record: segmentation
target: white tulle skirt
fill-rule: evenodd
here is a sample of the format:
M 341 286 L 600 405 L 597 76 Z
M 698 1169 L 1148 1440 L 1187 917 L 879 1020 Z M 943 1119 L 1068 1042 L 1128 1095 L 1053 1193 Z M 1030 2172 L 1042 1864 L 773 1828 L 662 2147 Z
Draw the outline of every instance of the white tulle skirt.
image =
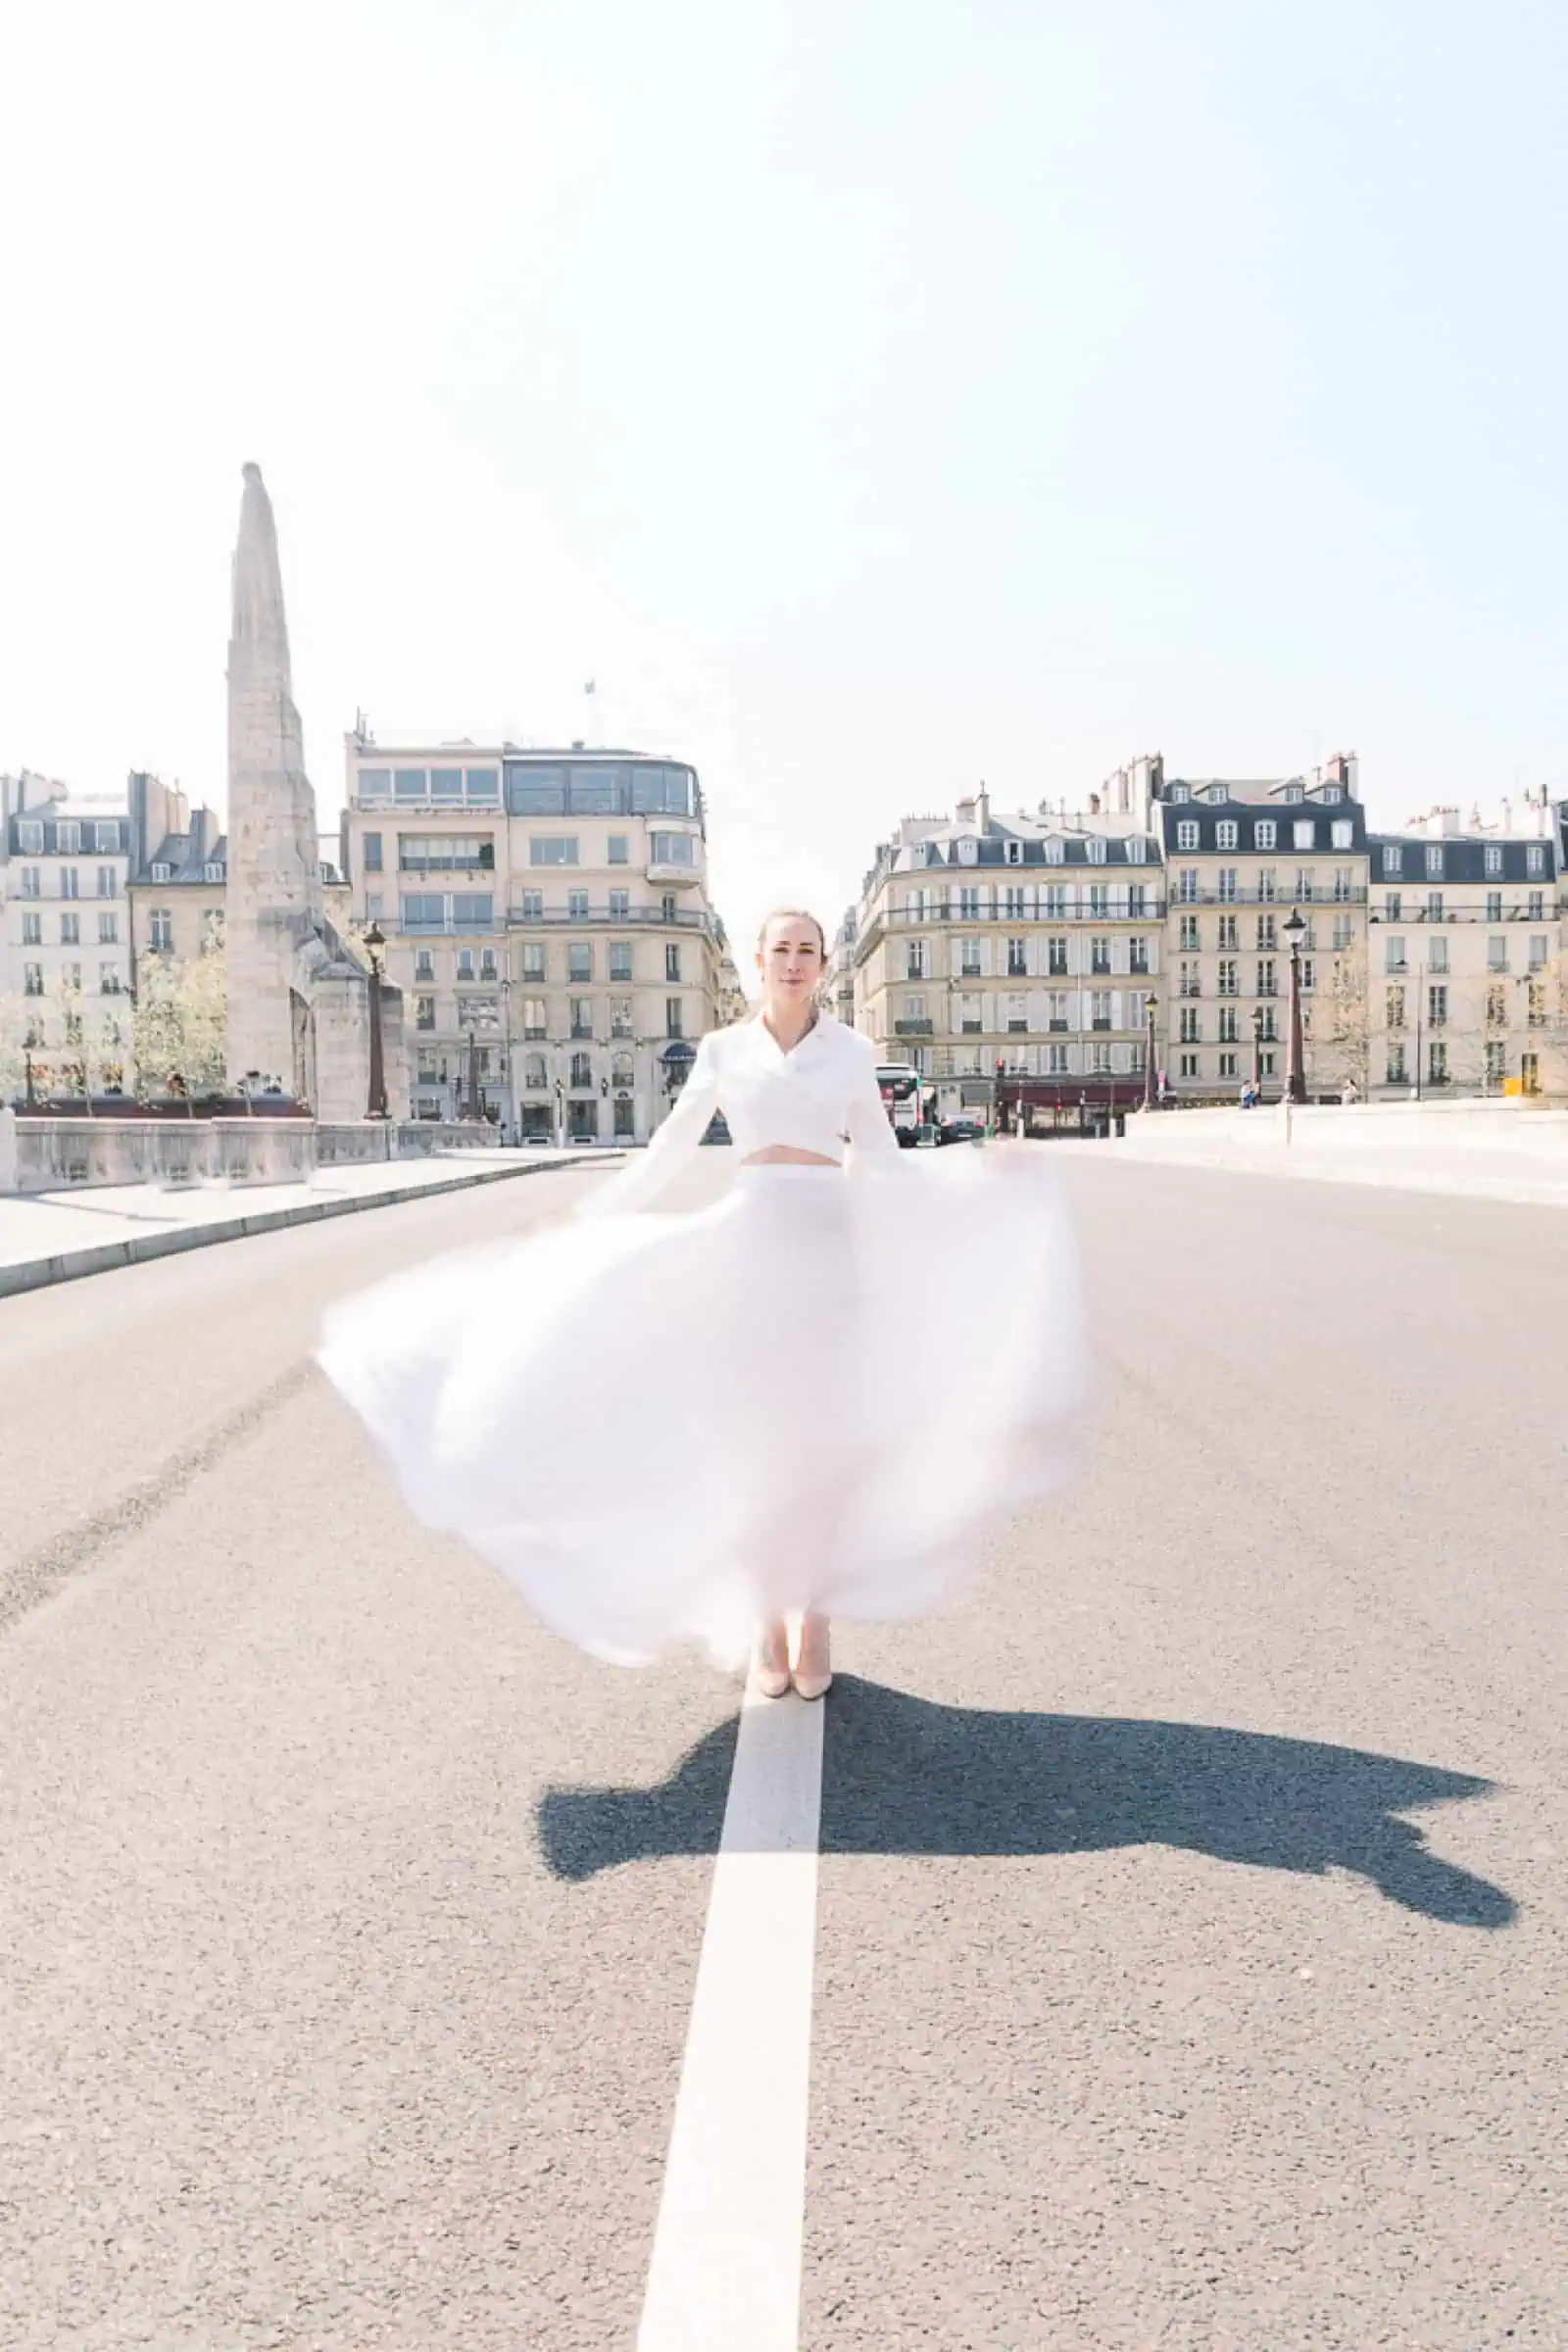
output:
M 1055 1484 L 1083 1379 L 1077 1280 L 1062 1209 L 1036 1147 L 914 1153 L 884 1170 L 856 1174 L 797 1165 L 741 1166 L 718 1202 L 682 1215 L 612 1214 L 430 1262 L 336 1308 L 318 1348 L 321 1366 L 381 1446 L 415 1513 L 496 1564 L 546 1623 L 590 1653 L 628 1665 L 688 1642 L 735 1665 L 762 1620 L 798 1609 L 887 1621 L 929 1612 L 958 1589 L 990 1527 Z

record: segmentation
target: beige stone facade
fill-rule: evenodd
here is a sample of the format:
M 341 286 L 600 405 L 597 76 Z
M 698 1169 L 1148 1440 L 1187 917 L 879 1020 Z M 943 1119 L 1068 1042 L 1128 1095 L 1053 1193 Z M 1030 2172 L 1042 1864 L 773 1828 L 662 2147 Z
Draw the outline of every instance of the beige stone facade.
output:
M 858 909 L 836 943 L 830 987 L 839 995 L 847 962 L 854 957 L 856 1020 L 887 1059 L 911 1061 L 934 1094 L 939 1116 L 981 1107 L 1038 1124 L 1135 1100 L 1142 1087 L 1148 998 L 1160 990 L 1165 930 L 1164 882 L 1152 824 L 1152 762 L 1119 773 L 1080 813 L 1047 806 L 1014 814 L 996 813 L 985 791 L 958 803 L 953 816 L 908 817 L 878 851 Z
M 625 751 L 524 750 L 509 745 L 379 745 L 364 730 L 348 738 L 344 851 L 355 921 L 376 921 L 387 938 L 389 976 L 405 992 L 411 1097 L 416 1117 L 453 1117 L 466 1098 L 471 1052 L 477 1054 L 483 1108 L 509 1131 L 530 1140 L 645 1141 L 667 1112 L 702 1036 L 732 1010 L 737 978 L 708 894 L 706 821 L 698 778 L 688 763 Z
M 1375 1096 L 1552 1095 L 1567 1092 L 1568 1001 L 1564 992 L 1559 818 L 1544 790 L 1492 823 L 1449 807 L 1434 809 L 1396 833 L 1374 835 L 1370 842 L 1368 1041 L 1371 1090 Z
M 1291 939 L 1284 926 L 1298 911 L 1306 1084 L 1309 1095 L 1364 1094 L 1368 1080 L 1367 979 L 1367 842 L 1353 756 L 1343 754 L 1308 775 L 1265 781 L 1157 778 L 1155 797 L 1168 894 L 1165 1001 L 1158 1017 L 1158 1050 L 1169 1092 L 1179 1101 L 1233 1101 L 1258 1061 L 1265 1099 L 1278 1092 L 1286 1071 Z

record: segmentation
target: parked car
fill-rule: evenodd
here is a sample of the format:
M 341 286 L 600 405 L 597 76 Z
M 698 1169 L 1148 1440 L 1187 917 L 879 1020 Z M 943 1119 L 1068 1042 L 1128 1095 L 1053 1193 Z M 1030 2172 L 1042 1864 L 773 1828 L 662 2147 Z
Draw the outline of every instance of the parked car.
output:
M 945 1120 L 940 1123 L 937 1138 L 939 1144 L 943 1146 L 963 1143 L 973 1143 L 983 1140 L 986 1132 L 983 1122 L 968 1118 L 959 1117 Z

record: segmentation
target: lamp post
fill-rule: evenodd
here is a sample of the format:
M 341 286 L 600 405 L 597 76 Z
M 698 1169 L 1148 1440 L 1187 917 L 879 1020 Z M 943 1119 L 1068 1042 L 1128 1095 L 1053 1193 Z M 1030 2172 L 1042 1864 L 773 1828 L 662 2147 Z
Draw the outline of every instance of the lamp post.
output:
M 1255 1101 L 1261 1102 L 1262 1045 L 1265 1019 L 1263 1007 L 1259 1004 L 1254 1006 L 1251 1017 L 1253 1036 L 1252 1062 L 1252 1088 Z
M 517 1142 L 516 1128 L 518 1122 L 511 1011 L 512 994 L 512 980 L 509 972 L 501 981 L 503 1033 L 504 1074 L 506 1083 L 507 1140 L 511 1146 Z
M 384 1119 L 390 1114 L 385 1081 L 382 1022 L 382 973 L 387 940 L 373 919 L 361 936 L 368 966 L 368 1013 L 369 1019 L 368 1119 Z
M 1155 1059 L 1156 1054 L 1155 1027 L 1158 1000 L 1152 992 L 1145 999 L 1146 1055 L 1143 1107 L 1147 1111 L 1155 1108 Z
M 27 1110 L 34 1109 L 36 1101 L 32 1053 L 30 1046 L 24 1048 L 24 1100 Z
M 1289 1025 L 1285 1100 L 1293 1105 L 1304 1104 L 1307 1099 L 1304 1069 L 1304 1040 L 1302 1019 L 1300 945 L 1306 926 L 1297 907 L 1282 928 L 1290 944 Z
M 479 1068 L 479 1053 L 476 1028 L 469 1026 L 467 1041 L 466 1073 L 466 1097 L 463 1116 L 475 1121 L 482 1119 L 483 1114 Z

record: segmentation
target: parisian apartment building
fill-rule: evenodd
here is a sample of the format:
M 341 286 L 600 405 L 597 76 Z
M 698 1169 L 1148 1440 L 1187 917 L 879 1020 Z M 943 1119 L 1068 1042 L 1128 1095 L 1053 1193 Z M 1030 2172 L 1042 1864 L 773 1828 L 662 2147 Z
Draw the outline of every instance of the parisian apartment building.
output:
M 1142 1087 L 1152 998 L 1158 1002 L 1166 952 L 1166 893 L 1153 798 L 1157 762 L 1143 761 L 1115 776 L 1082 812 L 1046 805 L 1018 813 L 998 812 L 985 789 L 958 801 L 952 814 L 908 817 L 877 852 L 857 907 L 836 940 L 829 983 L 842 989 L 846 967 L 853 963 L 855 1023 L 877 1043 L 883 1060 L 907 1060 L 929 1081 L 940 1116 L 999 1100 L 1036 1109 L 1133 1100 Z
M 55 1065 L 80 1050 L 73 1031 L 81 1024 L 96 1085 L 123 1084 L 129 1052 L 131 964 L 127 882 L 134 848 L 125 802 L 75 793 L 59 781 L 24 769 L 0 778 L 0 994 L 24 1045 L 38 1056 L 40 1078 L 48 1084 Z
M 1397 832 L 1369 836 L 1369 974 L 1365 1054 L 1372 1095 L 1568 1093 L 1568 1011 L 1562 943 L 1563 814 L 1541 788 L 1492 826 L 1453 808 L 1437 808 Z
M 882 846 L 832 945 L 830 1005 L 932 1082 L 941 1114 L 987 1103 L 1051 1119 L 1141 1099 L 1151 1049 L 1155 1086 L 1170 1102 L 1229 1102 L 1254 1077 L 1268 1097 L 1283 1085 L 1293 954 L 1301 991 L 1305 1086 L 1312 1097 L 1404 1097 L 1433 1088 L 1467 1094 L 1568 1092 L 1568 1009 L 1562 943 L 1563 816 L 1542 790 L 1493 825 L 1441 808 L 1396 835 L 1369 835 L 1354 754 L 1338 754 L 1307 773 L 1270 779 L 1168 778 L 1157 755 L 1119 769 L 1078 811 L 1044 803 L 1018 815 L 998 812 L 984 790 L 947 814 L 906 818 Z
M 379 745 L 364 727 L 349 737 L 341 857 L 356 924 L 375 924 L 387 941 L 387 975 L 405 994 L 413 1108 L 419 1118 L 452 1118 L 463 1108 L 475 1060 L 484 1113 L 526 1140 L 644 1142 L 667 1113 L 705 1033 L 737 1010 L 740 981 L 709 894 L 706 809 L 696 770 L 687 762 L 629 751 L 521 748 L 511 744 Z
M 134 852 L 128 883 L 132 984 L 148 956 L 165 956 L 185 962 L 221 949 L 225 940 L 228 845 L 221 818 L 206 805 L 192 806 L 184 792 L 146 772 L 132 772 L 126 785 Z M 350 918 L 349 889 L 340 869 L 341 846 L 336 834 L 319 839 L 319 873 L 327 918 L 345 930 Z

